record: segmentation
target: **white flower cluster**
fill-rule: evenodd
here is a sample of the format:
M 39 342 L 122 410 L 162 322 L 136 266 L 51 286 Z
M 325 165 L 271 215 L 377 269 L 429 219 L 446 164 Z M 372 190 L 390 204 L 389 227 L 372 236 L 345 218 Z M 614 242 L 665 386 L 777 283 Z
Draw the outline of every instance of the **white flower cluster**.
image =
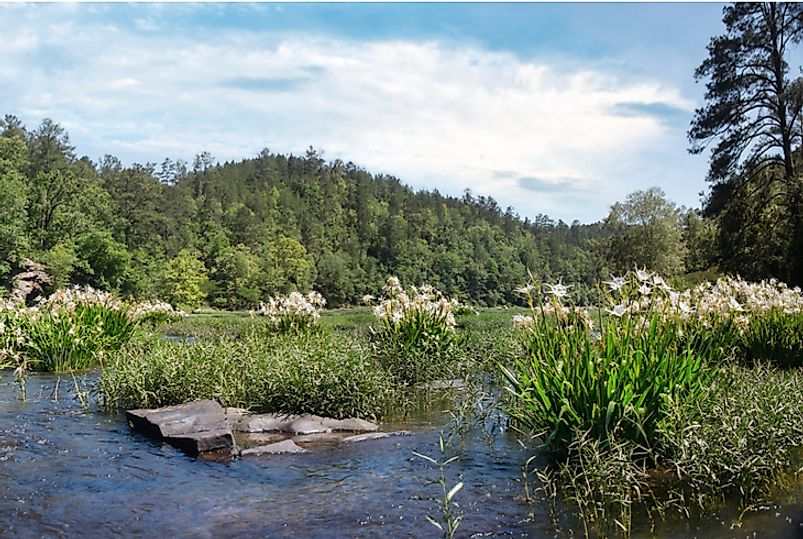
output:
M 61 312 L 73 312 L 77 306 L 102 306 L 113 311 L 125 310 L 125 305 L 113 297 L 111 293 L 96 289 L 90 286 L 75 286 L 57 291 L 52 294 L 38 303 L 38 308 L 42 310 L 48 310 L 55 315 Z
M 152 316 L 163 317 L 167 319 L 177 319 L 185 315 L 184 311 L 176 310 L 170 303 L 157 300 L 152 302 L 148 301 L 134 304 L 130 312 L 130 317 L 134 320 L 139 320 Z
M 630 312 L 634 314 L 648 312 L 660 313 L 665 316 L 678 316 L 683 319 L 693 317 L 711 317 L 734 316 L 740 323 L 745 323 L 748 316 L 760 314 L 773 310 L 788 314 L 797 314 L 803 312 L 803 295 L 798 287 L 790 288 L 774 279 L 757 283 L 746 281 L 738 277 L 722 277 L 714 283 L 705 282 L 692 289 L 679 292 L 670 287 L 661 276 L 642 270 L 636 270 L 633 274 L 613 278 L 607 284 L 610 292 L 614 295 L 614 304 L 605 312 L 618 318 Z
M 554 284 L 544 283 L 543 289 L 531 282 L 526 285 L 516 289 L 515 292 L 526 295 L 534 316 L 526 315 L 514 315 L 513 320 L 514 326 L 519 329 L 525 329 L 533 327 L 535 323 L 535 316 L 555 317 L 558 322 L 565 327 L 570 328 L 577 324 L 589 331 L 593 330 L 594 325 L 588 310 L 575 305 L 563 305 L 562 300 L 570 295 L 569 289 L 571 285 L 565 285 L 561 282 Z M 545 288 L 544 297 L 534 295 L 533 292 L 537 290 L 539 292 Z
M 405 291 L 397 277 L 389 277 L 383 289 L 384 296 L 378 305 L 374 307 L 373 314 L 381 321 L 394 326 L 401 324 L 419 316 L 423 316 L 436 323 L 441 323 L 450 330 L 454 329 L 456 322 L 452 311 L 459 306 L 459 302 L 446 297 L 439 291 L 430 285 L 414 286 Z
M 280 324 L 286 321 L 306 323 L 315 323 L 320 317 L 320 312 L 326 304 L 325 298 L 319 293 L 314 290 L 305 295 L 299 292 L 291 292 L 288 296 L 270 297 L 267 303 L 260 303 L 260 308 L 257 312 L 258 314 L 269 317 L 272 323 Z

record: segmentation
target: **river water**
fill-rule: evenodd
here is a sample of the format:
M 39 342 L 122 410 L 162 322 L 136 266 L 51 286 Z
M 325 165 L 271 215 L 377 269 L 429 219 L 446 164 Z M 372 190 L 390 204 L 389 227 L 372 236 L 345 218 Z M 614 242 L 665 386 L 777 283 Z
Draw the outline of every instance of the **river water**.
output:
M 193 459 L 168 445 L 153 441 L 131 431 L 122 415 L 104 413 L 91 406 L 86 410 L 75 396 L 73 378 L 37 374 L 27 381 L 27 402 L 20 401 L 20 392 L 9 373 L 0 371 L 0 537 L 222 537 L 438 537 L 438 532 L 426 519 L 427 514 L 439 519 L 437 469 L 414 455 L 414 451 L 439 458 L 438 435 L 447 425 L 450 417 L 439 411 L 418 414 L 409 422 L 384 425 L 383 430 L 411 429 L 415 434 L 351 444 L 320 447 L 310 453 L 218 462 Z M 455 496 L 456 512 L 465 516 L 457 535 L 461 537 L 554 537 L 583 536 L 569 521 L 554 529 L 545 504 L 529 504 L 522 501 L 521 465 L 529 455 L 511 434 L 473 432 L 446 452 L 449 457 L 458 449 L 463 456 L 446 468 L 447 484 L 463 480 L 465 487 Z M 692 524 L 682 521 L 662 526 L 658 537 L 750 537 L 803 538 L 803 484 L 787 503 L 747 516 L 740 528 L 731 529 L 729 513 Z M 636 525 L 635 536 L 651 536 L 643 525 Z

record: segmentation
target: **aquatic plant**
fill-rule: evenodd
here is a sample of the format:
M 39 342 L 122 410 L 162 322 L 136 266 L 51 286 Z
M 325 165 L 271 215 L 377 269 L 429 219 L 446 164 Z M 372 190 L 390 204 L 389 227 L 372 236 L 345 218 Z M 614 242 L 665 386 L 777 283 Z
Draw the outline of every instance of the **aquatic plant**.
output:
M 142 325 L 147 325 L 153 327 L 181 320 L 186 315 L 181 311 L 176 309 L 169 303 L 158 300 L 134 303 L 129 312 L 129 317 L 133 320 Z
M 516 424 L 532 431 L 551 457 L 548 467 L 535 472 L 543 484 L 540 491 L 562 499 L 575 509 L 587 535 L 629 534 L 632 514 L 638 508 L 654 518 L 670 508 L 689 512 L 692 505 L 704 506 L 733 493 L 746 505 L 758 499 L 795 467 L 793 456 L 803 445 L 803 374 L 796 370 L 782 372 L 760 366 L 747 369 L 727 360 L 766 357 L 786 348 L 783 363 L 794 364 L 800 352 L 800 292 L 775 282 L 747 283 L 738 279 L 725 279 L 677 293 L 660 276 L 638 269 L 622 277 L 614 277 L 600 288 L 602 305 L 592 325 L 589 316 L 568 302 L 568 289 L 559 286 L 545 287 L 533 281 L 518 291 L 527 294 L 531 312 L 513 319 L 525 352 L 503 368 L 512 397 L 509 410 Z
M 0 311 L 0 362 L 6 366 L 14 366 L 21 372 L 29 369 L 54 372 L 85 369 L 102 362 L 104 355 L 118 349 L 132 337 L 140 324 L 146 321 L 151 324 L 176 316 L 177 312 L 169 305 L 161 302 L 129 305 L 115 298 L 112 294 L 86 286 L 59 290 L 30 307 L 18 302 L 4 303 Z
M 439 435 L 439 441 L 440 461 L 432 457 L 413 451 L 413 454 L 438 468 L 439 475 L 436 481 L 440 488 L 440 496 L 438 500 L 441 516 L 440 521 L 429 515 L 426 516 L 427 521 L 441 532 L 444 539 L 453 539 L 464 516 L 456 514 L 454 507 L 458 504 L 453 503 L 453 499 L 465 485 L 461 480 L 449 488 L 446 478 L 446 468 L 452 463 L 459 459 L 461 455 L 455 455 L 446 459 L 447 445 L 442 431 Z
M 681 327 L 661 321 L 659 317 L 609 316 L 596 333 L 587 310 L 565 303 L 567 295 L 566 290 L 555 285 L 544 294 L 540 285 L 523 289 L 531 308 L 531 314 L 525 318 L 519 317 L 515 321 L 520 330 L 524 354 L 516 358 L 511 367 L 501 366 L 515 400 L 510 413 L 520 427 L 530 429 L 542 435 L 545 448 L 560 457 L 566 456 L 577 432 L 588 431 L 593 438 L 603 441 L 614 436 L 648 446 L 655 443 L 655 431 L 666 399 L 694 393 L 704 381 L 703 359 L 691 345 L 698 340 L 696 335 L 681 335 Z
M 455 331 L 456 322 L 452 310 L 457 303 L 444 296 L 441 292 L 429 285 L 404 289 L 397 278 L 390 277 L 383 288 L 383 296 L 373 310 L 378 323 L 376 328 L 372 328 L 371 336 L 375 351 L 380 362 L 398 382 L 408 385 L 424 382 L 447 376 L 456 366 L 459 356 L 459 338 Z
M 319 292 L 311 291 L 305 295 L 298 292 L 292 292 L 286 296 L 270 297 L 267 303 L 261 303 L 257 314 L 268 317 L 275 328 L 280 332 L 301 331 L 309 329 L 316 325 L 320 318 L 320 312 L 327 302 Z

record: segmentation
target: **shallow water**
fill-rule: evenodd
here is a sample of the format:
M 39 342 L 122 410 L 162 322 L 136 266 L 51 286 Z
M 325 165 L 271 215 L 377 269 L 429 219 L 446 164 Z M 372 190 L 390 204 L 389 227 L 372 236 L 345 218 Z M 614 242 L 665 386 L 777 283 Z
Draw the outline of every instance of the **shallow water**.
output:
M 58 378 L 47 374 L 29 378 L 27 403 L 19 401 L 19 391 L 9 374 L 0 372 L 0 536 L 37 537 L 67 536 L 226 537 L 435 537 L 437 530 L 424 519 L 428 514 L 438 518 L 436 470 L 412 453 L 416 451 L 438 458 L 438 432 L 448 424 L 448 416 L 438 412 L 420 413 L 410 423 L 385 425 L 382 430 L 411 429 L 415 435 L 316 448 L 311 454 L 274 456 L 221 463 L 190 458 L 174 448 L 131 432 L 123 417 L 83 408 L 73 395 L 71 377 L 61 378 L 58 399 L 53 398 Z M 497 433 L 491 440 L 479 433 L 465 438 L 465 456 L 446 469 L 449 486 L 462 479 L 466 487 L 454 498 L 464 519 L 457 536 L 569 537 L 571 525 L 564 523 L 559 533 L 552 527 L 546 505 L 522 503 L 521 467 L 527 455 L 511 434 Z M 685 523 L 664 526 L 661 537 L 750 537 L 803 538 L 803 484 L 795 503 L 749 515 L 741 528 L 730 530 L 730 525 L 715 517 L 693 526 Z

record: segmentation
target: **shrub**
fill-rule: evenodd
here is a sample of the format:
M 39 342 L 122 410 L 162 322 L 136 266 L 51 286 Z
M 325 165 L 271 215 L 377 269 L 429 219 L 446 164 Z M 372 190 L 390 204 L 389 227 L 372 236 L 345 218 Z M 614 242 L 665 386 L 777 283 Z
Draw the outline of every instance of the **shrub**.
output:
M 163 324 L 180 321 L 184 316 L 184 313 L 176 309 L 168 303 L 156 300 L 158 301 L 149 301 L 137 303 L 133 305 L 129 314 L 130 318 L 140 324 L 155 327 Z
M 162 302 L 127 305 L 115 299 L 111 294 L 88 287 L 75 287 L 57 291 L 32 308 L 18 303 L 5 303 L 0 306 L 0 365 L 6 367 L 15 366 L 23 371 L 27 369 L 54 372 L 85 369 L 97 365 L 110 352 L 117 350 L 131 339 L 141 323 L 156 324 L 177 316 L 177 312 L 169 305 Z
M 131 338 L 137 328 L 136 322 L 129 317 L 128 307 L 115 299 L 108 293 L 88 287 L 82 288 L 77 287 L 58 291 L 47 298 L 34 310 L 29 310 L 28 333 L 24 351 L 32 369 L 53 372 L 85 369 L 96 365 L 109 352 L 117 350 Z

